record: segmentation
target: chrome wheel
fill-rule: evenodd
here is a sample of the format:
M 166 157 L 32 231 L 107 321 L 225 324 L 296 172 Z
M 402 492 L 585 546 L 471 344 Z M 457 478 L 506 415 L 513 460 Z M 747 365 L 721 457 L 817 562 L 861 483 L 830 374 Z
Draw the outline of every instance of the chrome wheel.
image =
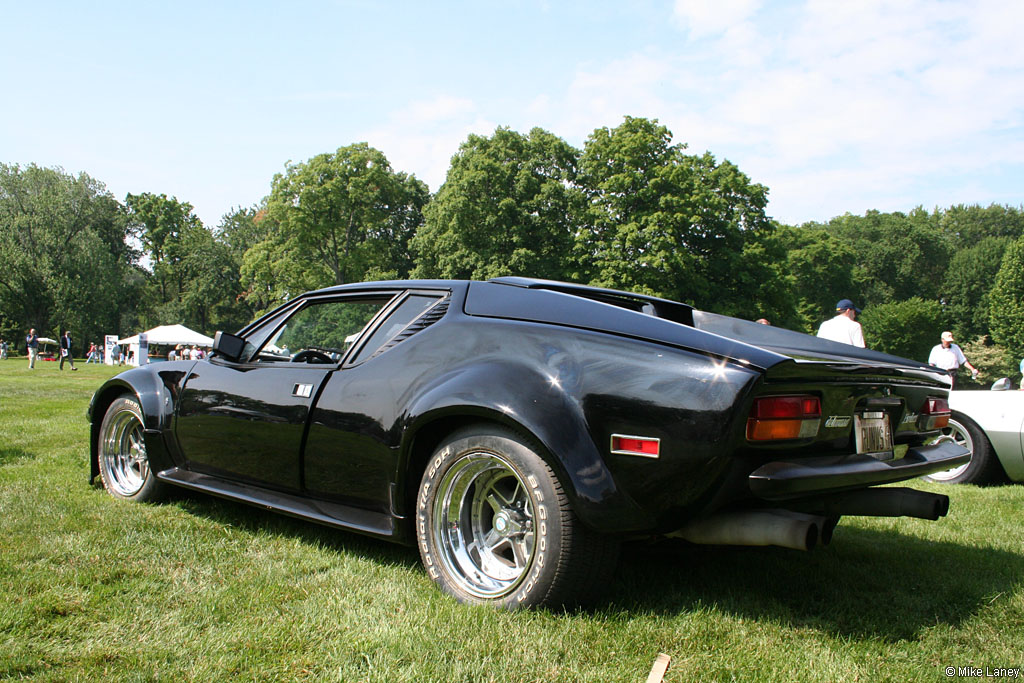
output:
M 965 426 L 953 419 L 950 419 L 947 427 L 943 429 L 941 435 L 933 443 L 938 443 L 950 441 L 962 446 L 971 452 L 973 457 L 975 447 L 973 439 Z M 965 473 L 972 463 L 970 459 L 966 463 L 951 469 L 927 475 L 927 479 L 938 482 L 947 482 L 956 479 Z
M 513 592 L 527 574 L 534 554 L 535 537 L 534 524 L 534 506 L 528 490 L 520 476 L 506 460 L 494 453 L 477 451 L 464 454 L 452 464 L 440 481 L 433 506 L 433 534 L 437 542 L 439 558 L 446 571 L 461 589 L 474 596 L 486 599 L 499 598 Z
M 114 405 L 104 418 L 99 439 L 99 462 L 103 482 L 110 492 L 120 497 L 129 498 L 136 496 L 146 484 L 150 476 L 149 464 L 143 434 L 143 427 L 141 414 L 134 402 L 122 399 Z

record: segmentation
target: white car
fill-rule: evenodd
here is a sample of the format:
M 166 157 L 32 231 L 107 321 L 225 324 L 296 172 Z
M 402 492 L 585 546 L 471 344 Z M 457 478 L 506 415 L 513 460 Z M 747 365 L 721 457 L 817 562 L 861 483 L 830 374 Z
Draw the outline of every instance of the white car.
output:
M 952 391 L 949 400 L 952 416 L 940 439 L 955 441 L 973 452 L 971 460 L 967 463 L 946 471 L 931 474 L 926 478 L 938 482 L 983 484 L 1007 481 L 1024 482 L 1024 391 L 1009 391 L 1009 380 L 1001 380 L 994 385 L 992 391 Z

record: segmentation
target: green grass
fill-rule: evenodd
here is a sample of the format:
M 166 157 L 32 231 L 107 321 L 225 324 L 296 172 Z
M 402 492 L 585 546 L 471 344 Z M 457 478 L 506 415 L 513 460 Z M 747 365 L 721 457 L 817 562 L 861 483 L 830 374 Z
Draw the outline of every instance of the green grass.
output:
M 41 363 L 32 371 L 21 358 L 0 363 L 0 678 L 61 681 L 112 680 L 508 681 L 643 681 L 659 651 L 672 656 L 667 681 L 946 681 L 945 666 L 1014 667 L 1024 666 L 1024 548 L 1021 539 L 1024 485 L 991 488 L 915 486 L 952 495 L 951 515 L 940 522 L 847 518 L 837 528 L 833 545 L 808 553 L 776 549 L 695 548 L 676 543 L 630 545 L 602 603 L 585 611 L 504 613 L 460 606 L 439 593 L 420 568 L 416 551 L 198 495 L 183 495 L 159 506 L 123 503 L 88 485 L 86 405 L 94 389 L 117 369 L 79 363 L 79 372 L 57 372 L 55 363 Z

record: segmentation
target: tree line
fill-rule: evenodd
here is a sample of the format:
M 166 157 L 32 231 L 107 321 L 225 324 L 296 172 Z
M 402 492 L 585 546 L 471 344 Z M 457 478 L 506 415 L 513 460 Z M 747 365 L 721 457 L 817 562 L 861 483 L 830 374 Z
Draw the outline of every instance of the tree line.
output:
M 19 341 L 30 326 L 52 336 L 71 328 L 83 342 L 176 322 L 204 332 L 235 328 L 302 291 L 371 279 L 472 278 L 519 275 L 585 283 L 646 293 L 692 303 L 698 308 L 749 319 L 768 318 L 773 324 L 812 333 L 842 297 L 860 305 L 868 347 L 923 360 L 943 329 L 952 330 L 975 364 L 1005 375 L 1024 354 L 1024 217 L 1021 208 L 993 205 L 840 216 L 823 223 L 784 225 L 767 216 L 768 187 L 755 183 L 734 164 L 708 153 L 692 154 L 655 120 L 627 116 L 617 128 L 597 128 L 579 149 L 540 127 L 526 134 L 500 127 L 490 136 L 470 135 L 452 159 L 445 181 L 434 195 L 414 176 L 394 169 L 382 152 L 360 142 L 287 166 L 271 180 L 269 194 L 256 206 L 233 209 L 214 227 L 203 225 L 188 202 L 158 193 L 129 194 L 119 202 L 95 179 L 54 168 L 0 164 L 0 337 Z

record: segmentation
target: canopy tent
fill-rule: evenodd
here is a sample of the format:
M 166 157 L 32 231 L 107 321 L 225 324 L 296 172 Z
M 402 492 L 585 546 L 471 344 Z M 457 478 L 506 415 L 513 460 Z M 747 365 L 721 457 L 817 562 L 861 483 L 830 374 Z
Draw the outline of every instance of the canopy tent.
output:
M 162 325 L 146 331 L 149 346 L 158 345 L 192 345 L 206 347 L 211 347 L 214 340 L 210 337 L 194 331 L 180 324 L 173 325 Z M 138 363 L 139 353 L 139 333 L 134 336 L 118 339 L 116 344 L 128 347 L 124 351 L 133 351 L 134 364 Z
M 55 353 L 47 348 L 50 345 L 57 345 L 59 341 L 46 337 L 38 337 L 37 341 L 39 345 L 38 351 L 39 357 L 45 360 L 55 360 L 56 358 Z
M 162 325 L 143 332 L 147 335 L 149 344 L 174 345 L 181 344 L 203 346 L 212 346 L 213 342 L 212 338 L 192 330 L 180 324 L 173 325 Z M 126 344 L 130 345 L 139 343 L 139 333 L 131 337 L 118 339 L 117 343 L 121 345 Z

